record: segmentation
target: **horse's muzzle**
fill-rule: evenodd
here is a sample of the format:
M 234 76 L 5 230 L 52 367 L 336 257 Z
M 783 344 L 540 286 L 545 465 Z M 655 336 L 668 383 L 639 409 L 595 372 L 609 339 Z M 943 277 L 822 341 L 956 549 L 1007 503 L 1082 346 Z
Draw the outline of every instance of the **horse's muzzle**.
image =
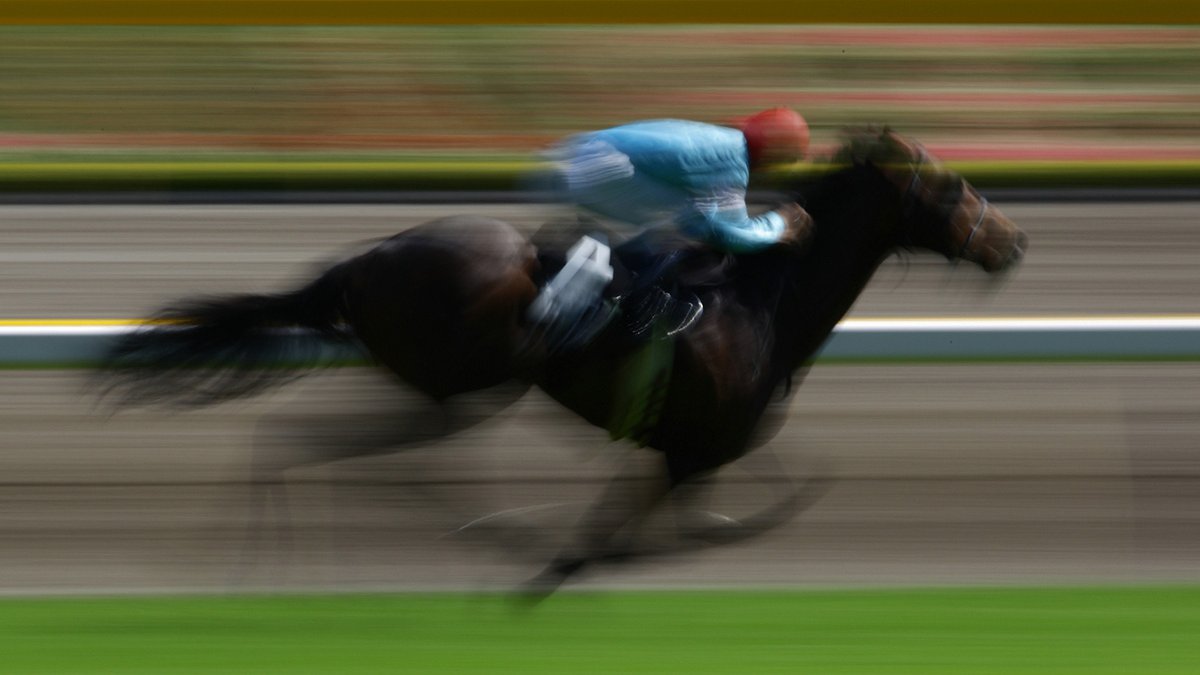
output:
M 978 247 L 972 252 L 974 260 L 988 273 L 997 273 L 1011 269 L 1023 260 L 1029 245 L 1029 238 L 1026 233 L 997 209 L 993 208 L 980 236 L 975 237 Z
M 1029 244 L 1029 237 L 1025 232 L 1018 230 L 1015 234 L 1013 243 L 1008 252 L 1008 254 L 1001 259 L 995 269 L 989 269 L 985 268 L 989 272 L 1000 272 L 1008 270 L 1014 267 L 1022 261 L 1024 257 Z

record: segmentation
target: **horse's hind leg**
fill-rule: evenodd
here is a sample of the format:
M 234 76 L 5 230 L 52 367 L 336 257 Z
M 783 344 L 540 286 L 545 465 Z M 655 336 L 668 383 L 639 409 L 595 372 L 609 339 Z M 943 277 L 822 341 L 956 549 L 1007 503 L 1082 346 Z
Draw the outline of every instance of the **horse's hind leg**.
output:
M 286 560 L 291 555 L 293 538 L 287 477 L 292 471 L 350 459 L 395 453 L 423 447 L 492 418 L 520 399 L 528 389 L 527 385 L 513 382 L 465 397 L 439 402 L 414 394 L 405 395 L 388 381 L 380 386 L 367 386 L 365 396 L 356 387 L 355 394 L 362 397 L 362 402 L 340 414 L 297 409 L 295 399 L 288 408 L 266 415 L 258 422 L 252 443 L 247 484 L 247 509 L 238 579 L 246 579 L 265 553 L 276 552 Z

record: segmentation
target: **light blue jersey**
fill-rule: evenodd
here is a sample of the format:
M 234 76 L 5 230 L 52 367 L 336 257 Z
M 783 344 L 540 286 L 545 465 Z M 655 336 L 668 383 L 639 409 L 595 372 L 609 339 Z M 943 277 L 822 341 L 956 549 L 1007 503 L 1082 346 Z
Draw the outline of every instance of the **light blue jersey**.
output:
M 640 227 L 671 225 L 696 238 L 731 252 L 747 252 L 761 249 L 777 242 L 787 227 L 782 217 L 773 212 L 751 218 L 744 201 L 749 181 L 749 162 L 745 138 L 738 129 L 682 120 L 650 120 L 579 135 L 569 138 L 559 149 L 563 176 L 569 200 L 602 215 Z

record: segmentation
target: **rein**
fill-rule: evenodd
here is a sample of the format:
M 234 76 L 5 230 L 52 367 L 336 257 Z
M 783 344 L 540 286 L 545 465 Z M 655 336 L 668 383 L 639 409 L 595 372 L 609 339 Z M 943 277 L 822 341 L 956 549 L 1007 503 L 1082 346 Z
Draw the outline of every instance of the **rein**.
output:
M 965 259 L 965 255 L 974 237 L 983 223 L 990 205 L 986 197 L 980 196 L 981 204 L 978 216 L 967 237 L 960 249 L 957 257 L 960 259 Z
M 902 209 L 907 227 L 903 229 L 904 245 L 912 244 L 912 221 L 916 210 L 916 206 L 919 202 L 919 194 L 925 188 L 920 176 L 921 170 L 927 161 L 927 154 L 923 148 L 918 148 L 920 153 L 918 160 L 915 164 L 910 163 L 911 173 L 909 184 L 902 198 Z

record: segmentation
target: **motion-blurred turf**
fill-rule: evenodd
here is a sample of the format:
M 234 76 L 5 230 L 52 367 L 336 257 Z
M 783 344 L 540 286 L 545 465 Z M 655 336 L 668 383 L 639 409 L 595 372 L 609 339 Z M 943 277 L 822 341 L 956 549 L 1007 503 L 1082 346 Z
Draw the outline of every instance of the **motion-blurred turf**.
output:
M 495 595 L 425 594 L 361 596 L 68 599 L 12 599 L 0 601 L 0 670 L 7 673 L 381 673 L 385 672 L 694 673 L 1196 673 L 1200 661 L 1200 587 L 1155 587 L 1147 588 L 1095 588 L 698 592 L 637 592 L 557 595 L 531 612 Z

